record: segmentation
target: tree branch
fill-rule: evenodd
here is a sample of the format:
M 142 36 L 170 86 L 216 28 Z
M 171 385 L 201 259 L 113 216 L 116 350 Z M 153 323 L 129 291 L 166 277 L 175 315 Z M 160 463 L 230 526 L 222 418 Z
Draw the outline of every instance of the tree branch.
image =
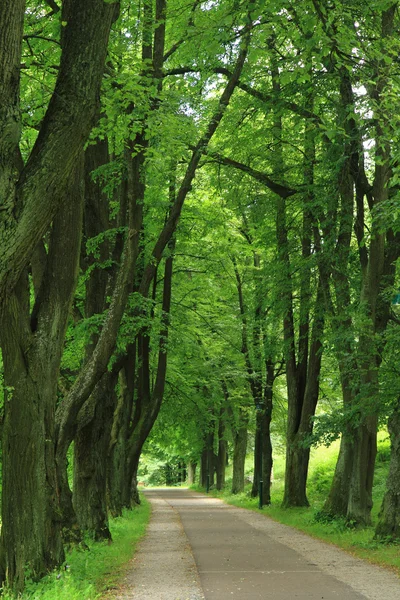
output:
M 297 190 L 277 183 L 273 181 L 264 173 L 254 169 L 244 164 L 224 156 L 214 151 L 207 151 L 206 154 L 214 159 L 217 163 L 233 167 L 246 173 L 260 182 L 282 198 L 287 198 L 299 192 Z
M 220 123 L 239 80 L 247 55 L 252 27 L 252 23 L 246 26 L 247 34 L 244 38 L 237 59 L 235 67 L 220 98 L 218 108 L 210 120 L 205 132 L 198 142 L 194 149 L 185 174 L 169 217 L 154 247 L 151 258 L 144 271 L 140 285 L 139 292 L 146 297 L 157 266 L 162 258 L 162 254 L 168 242 L 171 238 L 175 230 L 187 195 L 191 189 L 192 182 L 201 158 Z

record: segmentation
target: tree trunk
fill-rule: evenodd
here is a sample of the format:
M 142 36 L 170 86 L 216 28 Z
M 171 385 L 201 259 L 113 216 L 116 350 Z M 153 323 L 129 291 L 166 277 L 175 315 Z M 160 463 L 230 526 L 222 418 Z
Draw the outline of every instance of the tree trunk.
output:
M 187 483 L 189 486 L 195 484 L 196 476 L 196 472 L 197 464 L 192 461 L 189 461 L 187 465 Z
M 206 446 L 205 446 L 202 451 L 200 461 L 200 483 L 201 487 L 206 488 L 207 486 L 208 463 L 208 451 Z
M 54 219 L 46 261 L 37 287 L 33 312 L 29 314 L 29 285 L 27 275 L 22 276 L 11 298 L 3 308 L 1 319 L 1 340 L 4 362 L 5 384 L 8 388 L 8 400 L 5 404 L 5 424 L 3 432 L 3 454 L 2 539 L 5 574 L 9 585 L 19 590 L 23 588 L 26 568 L 38 579 L 63 561 L 64 555 L 61 539 L 59 492 L 57 484 L 54 457 L 55 421 L 54 417 L 60 361 L 71 303 L 76 284 L 81 234 L 83 199 L 81 187 L 81 171 L 79 167 L 65 192 L 69 200 Z
M 234 443 L 233 462 L 232 493 L 237 494 L 244 491 L 245 462 L 247 449 L 247 439 L 248 435 L 247 428 L 247 419 L 245 416 L 237 429 L 233 428 L 232 434 Z
M 80 424 L 74 442 L 74 471 L 73 504 L 81 530 L 96 540 L 111 539 L 108 522 L 106 491 L 107 452 L 109 447 L 112 422 L 112 416 L 114 409 L 114 389 L 117 376 L 107 373 L 103 377 L 99 385 L 88 402 L 93 402 L 94 410 L 88 417 L 84 414 L 80 416 Z
M 207 473 L 209 485 L 210 488 L 214 487 L 215 483 L 215 478 L 216 464 L 214 448 L 214 436 L 215 438 L 214 429 L 208 433 L 206 444 L 207 444 Z
M 128 471 L 128 481 L 130 484 L 130 507 L 141 504 L 140 497 L 138 487 L 137 475 L 139 464 L 141 450 L 141 446 L 134 454 L 130 456 Z
M 27 571 L 33 579 L 38 579 L 63 562 L 64 558 L 58 507 L 54 463 L 54 423 L 53 419 L 55 394 L 54 381 L 46 382 L 41 367 L 41 357 L 20 344 L 19 316 L 15 298 L 8 306 L 1 324 L 6 391 L 4 409 L 2 485 L 2 570 L 8 585 L 18 591 L 23 589 Z M 48 387 L 53 387 L 54 395 L 48 393 Z
M 216 486 L 217 490 L 222 490 L 225 485 L 225 474 L 227 454 L 227 443 L 224 438 L 225 430 L 225 424 L 223 418 L 224 412 L 221 408 L 218 429 L 218 453 L 216 463 L 216 475 L 217 481 Z
M 391 442 L 391 451 L 389 471 L 386 486 L 386 490 L 379 516 L 379 521 L 376 528 L 375 537 L 393 540 L 400 540 L 400 402 L 399 400 L 388 422 L 388 426 Z
M 121 516 L 123 508 L 129 508 L 131 505 L 131 487 L 127 471 L 129 429 L 132 411 L 132 407 L 134 398 L 134 376 L 136 368 L 136 342 L 129 346 L 124 366 L 120 373 L 119 380 L 119 395 L 117 405 L 114 414 L 108 455 L 107 468 L 107 484 L 108 508 L 113 516 Z
M 377 450 L 377 417 L 373 416 L 369 416 L 364 419 L 364 423 L 358 427 L 356 433 L 353 445 L 353 450 L 352 469 L 350 481 L 349 498 L 347 510 L 347 518 L 349 522 L 355 522 L 358 524 L 369 525 L 371 522 L 371 510 L 373 505 L 372 498 L 372 492 L 375 461 Z
M 310 506 L 306 495 L 306 487 L 310 449 L 306 448 L 296 447 L 297 438 L 288 441 L 286 452 L 285 490 L 284 498 L 282 504 L 283 507 Z
M 256 415 L 256 430 L 255 434 L 254 455 L 253 482 L 251 492 L 251 497 L 256 498 L 259 494 L 260 473 L 262 465 L 262 459 L 260 450 L 263 451 L 263 440 L 261 428 L 262 416 L 262 412 L 259 410 L 257 410 Z
M 351 434 L 347 432 L 343 432 L 341 440 L 339 453 L 331 486 L 328 497 L 324 504 L 323 511 L 332 516 L 341 516 L 346 517 L 349 498 L 350 482 L 353 458 L 353 446 Z

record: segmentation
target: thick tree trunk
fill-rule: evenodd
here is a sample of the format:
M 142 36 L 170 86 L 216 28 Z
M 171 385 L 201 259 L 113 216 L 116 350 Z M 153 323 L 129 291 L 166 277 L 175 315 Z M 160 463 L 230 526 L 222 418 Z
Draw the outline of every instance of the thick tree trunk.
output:
M 114 407 L 113 402 L 113 390 L 117 376 L 106 372 L 80 412 L 78 419 L 79 424 L 74 446 L 74 482 L 73 503 L 80 529 L 95 539 L 110 539 L 106 503 L 106 462 Z M 105 232 L 109 226 L 108 198 L 102 193 L 101 186 L 93 181 L 92 172 L 108 162 L 108 146 L 106 141 L 99 141 L 94 145 L 90 145 L 85 152 L 85 196 L 84 229 L 86 241 Z M 85 313 L 86 318 L 102 313 L 106 306 L 106 292 L 108 280 L 108 272 L 95 266 L 96 258 L 89 255 L 87 263 L 92 269 L 86 282 Z M 98 334 L 93 334 L 86 346 L 86 360 L 90 359 L 98 340 Z M 109 256 L 109 247 L 107 241 L 103 241 L 98 250 L 99 260 L 104 262 Z
M 18 333 L 19 326 L 17 322 L 20 317 L 14 300 L 8 306 L 1 324 L 6 392 L 4 409 L 2 489 L 2 571 L 8 585 L 18 591 L 22 591 L 27 571 L 36 580 L 64 561 L 64 553 L 62 544 L 54 464 L 54 423 L 53 419 L 55 391 L 49 404 L 48 383 L 44 378 L 39 357 L 22 346 Z
M 262 415 L 259 409 L 256 414 L 256 430 L 255 434 L 254 455 L 253 482 L 252 486 L 251 495 L 253 498 L 258 496 L 259 492 L 260 474 L 262 463 L 261 451 L 263 450 L 263 440 L 261 428 Z
M 122 430 L 120 430 L 118 437 L 113 445 L 108 457 L 107 488 L 107 503 L 110 514 L 114 517 L 121 516 L 124 508 L 130 508 L 130 483 L 127 474 L 127 440 Z
M 214 487 L 215 483 L 216 459 L 214 448 L 214 439 L 215 435 L 213 430 L 208 434 L 206 443 L 207 445 L 207 473 L 209 485 L 210 488 Z
M 187 485 L 191 485 L 195 484 L 196 478 L 196 471 L 197 465 L 194 461 L 189 461 L 187 465 Z
M 114 408 L 114 388 L 116 381 L 116 376 L 107 373 L 102 379 L 94 395 L 89 401 L 93 402 L 94 410 L 87 420 L 86 415 L 79 416 L 82 421 L 74 441 L 74 471 L 73 504 L 82 531 L 89 534 L 94 540 L 111 539 L 108 523 L 106 489 L 107 454 L 109 446 Z
M 202 451 L 200 461 L 200 483 L 201 487 L 206 488 L 207 484 L 208 462 L 208 454 L 207 447 L 205 446 Z
M 263 491 L 262 500 L 263 498 L 263 505 L 269 505 L 271 502 L 271 483 L 273 462 L 272 453 L 272 447 L 270 427 L 272 414 L 272 397 L 273 393 L 272 388 L 275 376 L 272 362 L 267 361 L 267 382 L 264 395 L 264 407 L 262 411 L 258 411 L 256 417 L 257 421 L 255 451 L 255 461 L 254 476 L 252 490 L 252 496 L 255 497 L 259 494 L 259 481 L 260 465 L 262 469 Z M 261 459 L 262 465 L 259 464 Z
M 344 432 L 341 439 L 340 448 L 333 478 L 328 497 L 324 504 L 323 510 L 329 515 L 346 517 L 349 498 L 350 482 L 353 458 L 353 446 L 351 434 Z
M 11 298 L 3 308 L 1 319 L 1 340 L 4 362 L 5 383 L 12 397 L 5 404 L 5 424 L 3 434 L 3 454 L 2 541 L 5 573 L 9 586 L 23 589 L 26 568 L 30 570 L 34 577 L 40 577 L 63 561 L 64 556 L 61 538 L 60 508 L 54 458 L 55 423 L 54 417 L 60 362 L 71 302 L 76 285 L 82 218 L 81 170 L 79 168 L 65 192 L 69 199 L 54 219 L 46 262 L 36 290 L 35 306 L 29 316 L 29 288 L 27 275 L 21 278 Z
M 347 519 L 358 524 L 369 525 L 371 522 L 371 510 L 373 505 L 372 498 L 372 492 L 375 461 L 377 450 L 377 417 L 373 416 L 367 416 L 364 421 L 357 429 L 353 445 L 352 462 L 352 468 L 350 481 L 349 498 L 347 510 Z
M 272 396 L 273 368 L 272 370 L 272 377 L 270 384 L 269 399 L 266 398 L 267 394 L 265 394 L 265 406 L 263 410 L 257 411 L 256 418 L 256 430 L 254 456 L 254 468 L 253 483 L 251 493 L 252 498 L 259 496 L 260 476 L 260 472 L 262 469 L 263 493 L 263 505 L 269 505 L 271 502 L 271 476 L 273 463 L 272 452 L 272 446 L 270 429 L 272 410 Z
M 225 430 L 224 415 L 224 411 L 225 410 L 221 409 L 218 428 L 218 454 L 216 460 L 216 476 L 217 480 L 216 485 L 217 490 L 222 490 L 225 485 L 225 474 L 227 459 L 227 443 L 224 438 Z
M 310 506 L 306 494 L 306 487 L 310 449 L 296 446 L 297 442 L 297 438 L 295 437 L 288 441 L 286 452 L 285 490 L 282 507 L 305 506 Z
M 247 443 L 248 432 L 247 431 L 247 422 L 245 418 L 244 421 L 238 429 L 233 431 L 234 444 L 233 463 L 232 492 L 235 495 L 244 491 L 245 459 L 246 459 Z
M 138 486 L 137 474 L 140 460 L 141 448 L 132 455 L 132 453 L 129 460 L 128 475 L 128 481 L 130 484 L 130 507 L 141 504 L 140 497 L 139 493 Z
M 114 414 L 108 455 L 107 468 L 107 483 L 108 507 L 112 516 L 121 516 L 123 508 L 129 508 L 131 504 L 131 486 L 127 470 L 129 429 L 132 410 L 134 391 L 133 387 L 136 359 L 136 344 L 132 344 L 129 348 L 124 366 L 120 373 L 118 402 Z
M 60 194 L 72 172 L 93 125 L 93 120 L 98 108 L 99 94 L 111 25 L 116 12 L 116 4 L 95 0 L 89 0 L 83 3 L 78 0 L 72 0 L 64 4 L 66 25 L 63 29 L 61 60 L 56 85 L 34 146 L 17 185 L 18 203 L 23 210 L 17 223 L 14 219 L 15 211 L 7 214 L 4 228 L 0 225 L 0 236 L 5 249 L 0 259 L 0 299 L 10 294 L 24 267 L 53 220 L 63 198 Z M 11 26 L 10 35 L 15 38 L 11 44 L 7 36 L 2 35 L 0 39 L 0 53 L 9 63 L 7 67 L 0 60 L 0 83 L 6 82 L 6 94 L 13 98 L 15 111 L 6 110 L 6 135 L 1 136 L 17 149 L 19 130 L 17 119 L 18 107 L 14 100 L 18 93 L 20 52 L 24 7 L 25 2 L 4 2 L 0 14 L 0 31 L 7 31 Z M 3 123 L 4 117 L 0 112 L 0 132 L 4 134 Z M 9 199 L 13 202 L 15 196 L 11 189 Z M 14 89 L 8 89 L 10 81 Z M 7 52 L 2 46 L 7 43 Z
M 389 471 L 386 486 L 386 490 L 379 516 L 379 521 L 376 528 L 375 537 L 393 540 L 400 540 L 400 400 L 389 419 L 388 426 L 391 442 L 391 451 Z

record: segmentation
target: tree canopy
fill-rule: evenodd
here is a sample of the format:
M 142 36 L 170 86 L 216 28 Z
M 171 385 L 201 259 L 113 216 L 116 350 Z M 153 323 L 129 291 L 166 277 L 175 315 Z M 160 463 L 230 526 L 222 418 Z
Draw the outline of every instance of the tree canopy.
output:
M 0 7 L 0 323 L 2 395 L 2 488 L 1 579 L 17 592 L 23 589 L 27 570 L 37 579 L 64 561 L 64 545 L 81 541 L 85 532 L 97 539 L 110 539 L 108 518 L 139 501 L 137 486 L 141 453 L 187 468 L 191 479 L 198 464 L 202 486 L 224 487 L 226 460 L 233 461 L 233 492 L 243 491 L 246 444 L 254 450 L 253 496 L 260 494 L 260 504 L 269 504 L 273 444 L 286 447 L 285 507 L 308 505 L 307 478 L 311 444 L 341 439 L 338 462 L 324 511 L 361 525 L 371 523 L 372 491 L 378 427 L 388 427 L 391 439 L 390 471 L 376 535 L 399 539 L 400 399 L 398 352 L 400 223 L 399 200 L 398 101 L 399 10 L 394 0 L 355 1 L 339 0 L 274 1 L 208 0 L 85 0 L 3 0 Z M 73 453 L 73 483 L 67 475 Z

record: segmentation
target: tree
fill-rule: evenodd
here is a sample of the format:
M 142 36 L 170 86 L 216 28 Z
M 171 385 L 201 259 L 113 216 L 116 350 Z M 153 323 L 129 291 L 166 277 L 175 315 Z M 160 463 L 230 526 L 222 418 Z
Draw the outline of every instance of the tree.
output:
M 5 405 L 3 439 L 2 558 L 2 578 L 18 591 L 23 588 L 26 568 L 37 578 L 64 559 L 58 518 L 57 487 L 55 476 L 53 446 L 48 440 L 54 440 L 54 415 L 57 380 L 68 311 L 74 290 L 81 226 L 81 196 L 79 188 L 79 160 L 98 108 L 98 99 L 110 28 L 117 9 L 116 4 L 92 0 L 83 4 L 72 0 L 64 4 L 61 19 L 66 23 L 61 40 L 62 50 L 57 81 L 33 148 L 24 166 L 17 160 L 20 134 L 19 68 L 21 57 L 25 2 L 4 2 L 0 11 L 0 28 L 5 33 L 0 40 L 2 97 L 1 126 L 2 136 L 1 193 L 2 201 L 1 240 L 3 250 L 0 270 L 1 324 L 1 342 L 4 359 L 4 372 L 8 393 Z M 34 307 L 31 315 L 29 302 L 30 294 L 27 266 L 32 257 L 42 256 L 37 262 L 39 274 L 32 260 L 32 279 L 37 282 Z M 53 220 L 52 233 L 47 257 L 41 240 Z M 59 208 L 69 193 L 72 202 Z M 67 247 L 69 264 L 61 258 Z M 13 513 L 19 504 L 18 516 Z

